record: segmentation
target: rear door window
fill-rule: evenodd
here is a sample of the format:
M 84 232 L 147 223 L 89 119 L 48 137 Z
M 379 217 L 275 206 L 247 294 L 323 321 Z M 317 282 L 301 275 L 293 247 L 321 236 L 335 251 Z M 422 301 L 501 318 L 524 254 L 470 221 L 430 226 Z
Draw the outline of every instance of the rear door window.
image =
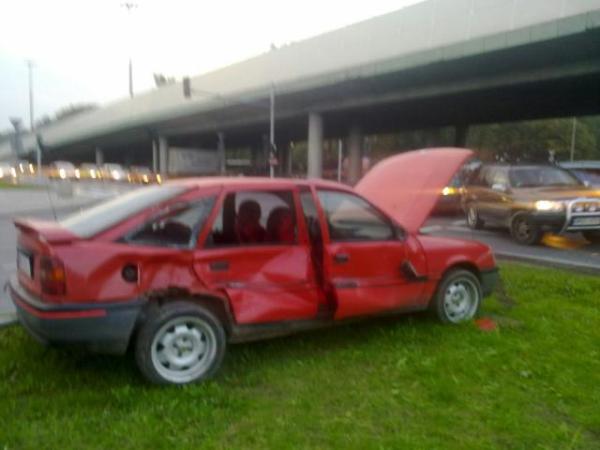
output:
M 220 211 L 213 225 L 206 244 L 209 247 L 294 244 L 297 242 L 297 225 L 292 190 L 288 191 L 240 191 L 227 194 Z

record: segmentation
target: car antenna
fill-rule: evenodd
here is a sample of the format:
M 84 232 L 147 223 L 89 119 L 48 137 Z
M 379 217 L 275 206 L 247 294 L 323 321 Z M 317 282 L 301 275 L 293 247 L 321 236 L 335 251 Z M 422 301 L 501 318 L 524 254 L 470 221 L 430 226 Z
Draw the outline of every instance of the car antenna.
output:
M 37 133 L 36 137 L 39 154 L 38 158 L 38 171 L 39 169 L 38 175 L 40 181 L 42 179 L 41 166 L 41 156 L 43 152 L 44 148 L 41 135 Z M 50 193 L 50 186 L 49 179 L 45 179 L 44 182 L 46 186 L 46 190 L 48 198 L 52 211 L 55 222 L 58 221 L 55 207 L 52 199 Z

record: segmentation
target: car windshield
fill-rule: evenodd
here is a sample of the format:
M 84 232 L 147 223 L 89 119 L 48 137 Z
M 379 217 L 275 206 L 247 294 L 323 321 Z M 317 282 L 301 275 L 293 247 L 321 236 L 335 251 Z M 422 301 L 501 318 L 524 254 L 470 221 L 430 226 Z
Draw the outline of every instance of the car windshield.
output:
M 509 175 L 511 186 L 516 188 L 539 187 L 562 186 L 577 186 L 581 184 L 578 179 L 566 170 L 553 167 L 517 167 L 511 169 Z
M 595 186 L 600 186 L 600 170 L 575 169 L 577 170 L 572 170 L 579 179 L 583 181 Z
M 182 193 L 187 188 L 180 186 L 153 186 L 139 189 L 100 204 L 91 208 L 67 217 L 59 222 L 62 226 L 76 235 L 82 238 L 89 238 L 134 215 L 151 206 L 172 198 Z

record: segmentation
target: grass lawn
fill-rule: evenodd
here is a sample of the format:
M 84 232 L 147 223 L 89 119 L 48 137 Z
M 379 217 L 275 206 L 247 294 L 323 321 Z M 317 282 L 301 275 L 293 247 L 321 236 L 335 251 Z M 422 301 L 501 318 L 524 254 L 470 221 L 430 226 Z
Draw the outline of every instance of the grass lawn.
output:
M 17 184 L 0 180 L 0 189 L 40 189 L 45 188 L 44 186 L 40 186 L 31 184 Z
M 472 324 L 457 327 L 440 325 L 426 316 L 418 315 L 369 322 L 275 340 L 231 347 L 221 374 L 213 381 L 200 385 L 166 388 L 150 386 L 141 379 L 131 358 L 97 356 L 75 351 L 44 349 L 17 327 L 0 330 L 0 449 L 87 448 L 245 448 L 488 449 L 600 449 L 600 278 L 547 269 L 539 269 L 513 264 L 503 264 L 501 289 L 487 301 L 481 314 L 498 318 L 499 330 L 484 333 Z

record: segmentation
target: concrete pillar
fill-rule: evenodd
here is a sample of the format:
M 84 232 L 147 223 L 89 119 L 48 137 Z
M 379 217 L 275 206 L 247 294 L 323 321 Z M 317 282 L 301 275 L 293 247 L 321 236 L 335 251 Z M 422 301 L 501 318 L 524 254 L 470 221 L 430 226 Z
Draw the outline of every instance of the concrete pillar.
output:
M 467 139 L 468 135 L 469 127 L 468 125 L 458 125 L 456 126 L 455 127 L 455 141 L 454 143 L 455 147 L 459 147 L 463 148 L 466 147 L 467 143 Z
M 220 174 L 226 174 L 226 164 L 225 141 L 225 135 L 222 131 L 217 133 L 218 139 L 217 151 L 218 155 L 218 164 L 219 170 L 218 168 Z
M 308 130 L 308 149 L 307 174 L 309 178 L 321 178 L 322 174 L 323 144 L 323 119 L 321 115 L 316 113 L 309 113 Z
M 104 164 L 104 158 L 102 149 L 100 147 L 96 147 L 95 150 L 95 157 L 96 165 L 98 166 L 102 166 L 100 165 Z
M 347 181 L 351 186 L 357 183 L 361 177 L 362 173 L 362 161 L 363 135 L 361 129 L 354 125 L 350 130 L 347 138 L 348 160 L 348 177 Z
M 154 173 L 158 173 L 159 168 L 158 153 L 158 146 L 157 139 L 152 139 L 152 170 Z
M 163 178 L 168 174 L 168 142 L 167 138 L 163 136 L 158 136 L 158 159 L 159 167 L 158 165 L 159 172 Z

